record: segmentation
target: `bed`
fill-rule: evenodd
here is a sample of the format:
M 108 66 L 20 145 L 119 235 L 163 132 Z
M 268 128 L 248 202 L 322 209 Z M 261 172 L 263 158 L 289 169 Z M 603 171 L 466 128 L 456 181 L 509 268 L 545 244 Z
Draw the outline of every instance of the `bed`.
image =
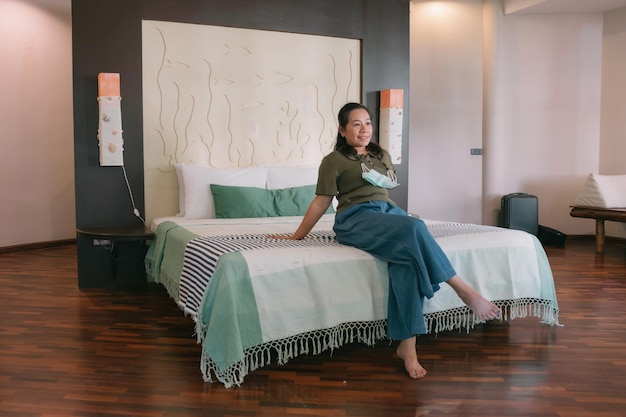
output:
M 257 167 L 243 174 L 240 170 L 213 172 L 192 187 L 181 181 L 180 215 L 155 218 L 150 224 L 156 235 L 145 258 L 149 279 L 164 286 L 174 301 L 195 324 L 197 341 L 202 345 L 200 367 L 204 381 L 221 383 L 228 388 L 242 384 L 247 374 L 271 363 L 283 364 L 300 355 L 316 355 L 356 342 L 372 345 L 386 337 L 388 276 L 386 263 L 360 250 L 339 244 L 332 230 L 334 212 L 329 210 L 305 239 L 294 241 L 268 238 L 269 234 L 289 234 L 296 229 L 313 194 L 311 178 L 316 176 L 316 168 L 308 167 L 306 175 L 300 175 L 301 169 L 272 176 L 272 168 Z M 559 312 L 552 273 L 545 252 L 536 237 L 523 231 L 480 225 L 424 220 L 462 278 L 503 309 L 503 321 L 533 316 L 546 325 L 557 325 Z M 470 331 L 479 321 L 448 286 L 444 285 L 432 299 L 426 300 L 424 312 L 429 333 L 456 330 Z

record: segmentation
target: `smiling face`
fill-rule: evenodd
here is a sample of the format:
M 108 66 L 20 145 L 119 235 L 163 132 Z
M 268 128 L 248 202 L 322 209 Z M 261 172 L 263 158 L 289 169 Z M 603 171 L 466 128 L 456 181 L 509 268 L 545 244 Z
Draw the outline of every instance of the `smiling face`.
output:
M 351 146 L 356 150 L 357 154 L 367 154 L 366 146 L 370 143 L 372 136 L 372 123 L 369 114 L 366 109 L 358 108 L 350 112 L 348 122 L 345 127 L 339 125 L 339 131 L 341 135 L 345 137 L 347 144 Z

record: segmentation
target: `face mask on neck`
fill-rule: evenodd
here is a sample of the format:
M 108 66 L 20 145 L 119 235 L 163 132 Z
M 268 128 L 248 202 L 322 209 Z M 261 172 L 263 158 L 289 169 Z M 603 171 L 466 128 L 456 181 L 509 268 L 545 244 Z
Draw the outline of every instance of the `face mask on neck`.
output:
M 387 170 L 387 176 L 380 173 L 373 169 L 369 169 L 365 164 L 361 163 L 362 171 L 362 178 L 366 180 L 369 183 L 375 186 L 388 189 L 392 189 L 398 186 L 397 178 L 394 172 Z

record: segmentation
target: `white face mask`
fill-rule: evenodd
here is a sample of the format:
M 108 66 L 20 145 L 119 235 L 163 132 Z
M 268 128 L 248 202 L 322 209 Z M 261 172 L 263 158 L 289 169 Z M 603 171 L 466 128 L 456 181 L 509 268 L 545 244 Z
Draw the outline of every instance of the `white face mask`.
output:
M 398 186 L 396 174 L 393 171 L 387 170 L 387 176 L 380 173 L 373 169 L 369 169 L 365 164 L 361 163 L 362 171 L 362 178 L 371 184 L 375 186 L 388 189 L 392 189 Z

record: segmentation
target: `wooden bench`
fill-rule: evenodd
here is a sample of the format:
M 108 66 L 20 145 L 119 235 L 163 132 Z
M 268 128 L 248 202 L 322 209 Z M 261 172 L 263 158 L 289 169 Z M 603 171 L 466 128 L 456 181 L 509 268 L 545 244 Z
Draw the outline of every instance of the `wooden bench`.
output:
M 570 215 L 573 217 L 596 219 L 596 231 L 595 235 L 596 247 L 596 253 L 604 253 L 605 235 L 605 226 L 604 222 L 607 221 L 626 222 L 626 209 L 614 209 L 593 207 L 581 206 L 573 206 Z

